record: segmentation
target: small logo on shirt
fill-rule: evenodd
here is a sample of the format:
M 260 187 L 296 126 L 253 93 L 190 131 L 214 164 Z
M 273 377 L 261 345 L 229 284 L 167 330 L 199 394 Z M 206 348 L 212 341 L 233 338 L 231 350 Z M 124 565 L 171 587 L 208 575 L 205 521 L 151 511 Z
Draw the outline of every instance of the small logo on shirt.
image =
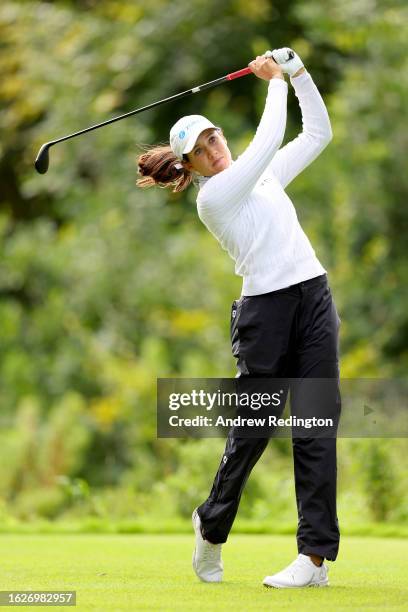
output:
M 262 186 L 266 184 L 267 183 L 273 183 L 274 181 L 274 179 L 272 178 L 265 178 L 260 184 L 260 186 Z

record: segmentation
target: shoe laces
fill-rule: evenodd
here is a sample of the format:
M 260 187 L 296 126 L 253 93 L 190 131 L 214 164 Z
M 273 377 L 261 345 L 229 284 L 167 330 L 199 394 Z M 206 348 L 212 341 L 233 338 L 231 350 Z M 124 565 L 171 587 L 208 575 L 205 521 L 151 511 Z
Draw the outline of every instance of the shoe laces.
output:
M 212 562 L 219 561 L 220 558 L 221 546 L 220 544 L 213 544 L 207 541 L 206 541 L 202 556 L 203 560 Z
M 305 567 L 305 565 L 308 565 L 305 559 L 301 558 L 302 557 L 298 557 L 285 569 L 290 570 L 294 570 L 298 567 Z

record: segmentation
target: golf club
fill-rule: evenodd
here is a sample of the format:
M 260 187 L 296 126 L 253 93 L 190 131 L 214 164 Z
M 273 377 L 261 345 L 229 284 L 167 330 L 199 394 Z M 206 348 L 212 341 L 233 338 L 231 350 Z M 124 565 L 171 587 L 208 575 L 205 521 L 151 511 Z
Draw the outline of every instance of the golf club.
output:
M 42 145 L 37 155 L 34 166 L 38 173 L 43 174 L 47 172 L 49 165 L 49 151 L 50 147 L 58 143 L 75 137 L 136 114 L 150 109 L 162 104 L 179 99 L 188 95 L 197 93 L 204 90 L 252 73 L 251 69 L 247 67 L 204 84 L 192 88 L 188 90 L 153 103 L 111 119 L 58 139 L 47 142 Z M 265 51 L 265 57 L 274 59 L 271 51 Z

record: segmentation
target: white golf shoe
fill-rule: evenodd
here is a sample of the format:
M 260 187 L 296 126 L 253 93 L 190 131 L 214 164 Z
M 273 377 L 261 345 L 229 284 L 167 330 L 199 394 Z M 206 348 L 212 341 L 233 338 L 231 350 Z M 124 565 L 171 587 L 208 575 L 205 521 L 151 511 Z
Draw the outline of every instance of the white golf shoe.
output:
M 328 575 L 328 570 L 327 566 L 323 564 L 319 567 L 315 565 L 309 556 L 300 553 L 294 562 L 293 562 L 283 570 L 271 576 L 266 576 L 263 581 L 263 585 L 267 587 L 284 588 L 315 587 L 329 586 Z
M 199 579 L 205 582 L 221 582 L 223 574 L 223 564 L 221 558 L 221 548 L 222 544 L 213 544 L 203 539 L 201 532 L 201 522 L 196 508 L 192 515 L 192 521 L 195 533 L 196 539 L 192 562 L 193 568 Z

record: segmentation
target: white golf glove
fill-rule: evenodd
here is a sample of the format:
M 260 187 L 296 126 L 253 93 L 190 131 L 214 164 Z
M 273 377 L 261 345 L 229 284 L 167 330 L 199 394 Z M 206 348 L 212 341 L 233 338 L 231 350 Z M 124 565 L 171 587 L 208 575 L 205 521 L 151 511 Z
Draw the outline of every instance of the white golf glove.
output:
M 276 49 L 272 51 L 267 51 L 265 54 L 266 57 L 272 57 L 277 64 L 279 64 L 283 72 L 293 76 L 298 70 L 304 66 L 299 56 L 291 49 L 287 47 L 283 47 L 285 48 Z

